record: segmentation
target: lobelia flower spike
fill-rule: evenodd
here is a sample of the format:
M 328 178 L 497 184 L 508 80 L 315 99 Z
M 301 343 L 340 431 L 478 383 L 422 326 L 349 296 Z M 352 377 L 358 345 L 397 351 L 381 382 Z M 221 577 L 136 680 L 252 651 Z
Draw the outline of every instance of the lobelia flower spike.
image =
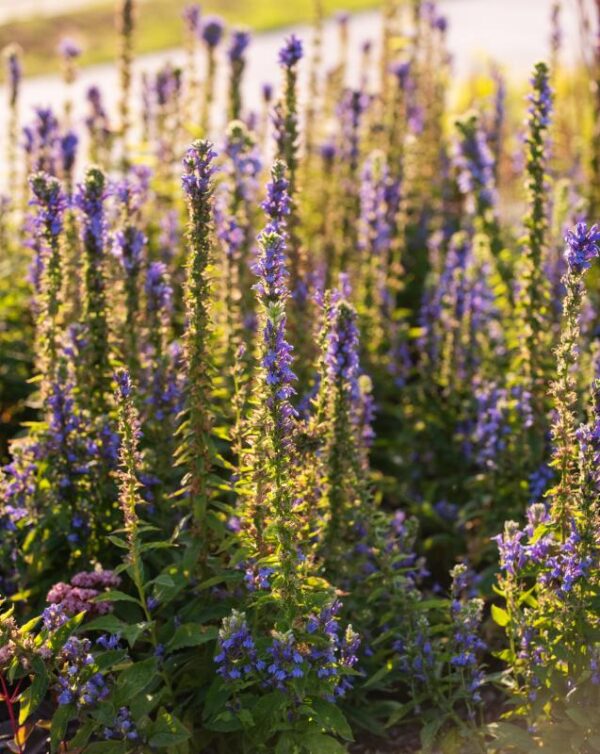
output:
M 588 423 L 580 426 L 576 432 L 579 451 L 578 465 L 579 473 L 577 512 L 579 518 L 578 527 L 581 538 L 581 547 L 590 559 L 595 558 L 598 545 L 598 535 L 600 531 L 600 509 L 598 503 L 598 498 L 600 491 L 600 380 L 594 379 L 591 391 L 591 415 Z
M 527 233 L 521 285 L 517 305 L 517 325 L 520 341 L 517 373 L 522 376 L 522 387 L 531 392 L 536 408 L 536 415 L 543 415 L 543 396 L 546 371 L 545 356 L 550 350 L 546 335 L 549 331 L 549 286 L 544 274 L 544 258 L 547 252 L 548 214 L 547 199 L 547 164 L 549 147 L 547 137 L 552 106 L 552 94 L 550 89 L 548 67 L 543 63 L 537 63 L 532 80 L 532 92 L 529 96 L 530 103 L 528 122 L 527 186 L 529 197 L 529 210 L 525 222 Z M 534 459 L 539 463 L 541 459 Z
M 563 277 L 565 292 L 560 343 L 556 351 L 557 365 L 556 378 L 550 387 L 555 410 L 552 428 L 552 437 L 554 446 L 552 466 L 556 469 L 559 479 L 557 486 L 553 489 L 551 511 L 553 520 L 560 525 L 564 536 L 570 530 L 569 523 L 575 498 L 574 492 L 577 475 L 577 451 L 575 418 L 577 406 L 576 385 L 574 370 L 577 364 L 581 313 L 584 291 L 583 277 L 591 265 L 591 260 L 600 255 L 600 229 L 595 225 L 589 227 L 584 223 L 580 223 L 567 233 L 565 257 L 568 269 Z
M 290 35 L 279 52 L 279 63 L 284 73 L 284 85 L 282 99 L 276 112 L 277 148 L 277 157 L 285 163 L 289 184 L 288 188 L 290 207 L 289 219 L 290 239 L 289 247 L 291 286 L 292 293 L 296 294 L 303 273 L 301 256 L 300 243 L 297 233 L 298 218 L 297 213 L 297 184 L 299 133 L 297 92 L 298 64 L 303 56 L 302 42 L 294 35 Z
M 143 373 L 147 407 L 145 427 L 152 440 L 160 438 L 167 447 L 157 463 L 159 478 L 164 479 L 172 462 L 173 437 L 179 411 L 180 393 L 180 385 L 172 367 L 169 345 L 173 307 L 173 292 L 166 266 L 163 262 L 152 262 L 147 268 L 144 288 L 146 301 Z M 165 439 L 165 425 L 170 428 Z
M 42 400 L 46 399 L 55 376 L 58 348 L 58 319 L 62 281 L 61 238 L 66 201 L 59 180 L 45 173 L 37 173 L 29 179 L 33 196 L 32 205 L 36 207 L 35 228 L 39 243 L 45 245 L 40 304 L 37 308 L 37 351 L 39 358 L 39 370 L 42 376 Z
M 85 121 L 90 136 L 89 143 L 89 158 L 91 162 L 102 164 L 108 164 L 113 138 L 113 134 L 107 112 L 104 106 L 101 92 L 97 86 L 91 86 L 88 90 L 86 96 L 89 107 L 89 114 Z
M 139 552 L 132 552 L 137 546 L 139 521 L 137 508 L 142 501 L 139 492 L 142 486 L 139 480 L 139 473 L 141 466 L 141 456 L 139 450 L 139 444 L 141 437 L 141 429 L 138 415 L 133 404 L 132 385 L 130 376 L 127 370 L 123 369 L 115 374 L 117 404 L 119 416 L 119 432 L 121 436 L 118 477 L 119 485 L 119 499 L 124 521 L 124 525 L 131 549 L 130 554 L 131 564 L 139 556 Z
M 361 471 L 356 422 L 361 396 L 359 385 L 359 340 L 355 310 L 343 299 L 337 301 L 331 309 L 329 326 L 325 344 L 325 357 L 326 377 L 322 382 L 322 388 L 330 395 L 320 399 L 319 403 L 327 401 L 326 421 L 326 449 L 324 459 L 324 474 L 327 492 L 329 515 L 325 543 L 328 560 L 333 560 L 340 555 L 339 548 L 349 534 L 357 505 L 366 499 L 366 486 Z
M 499 253 L 501 246 L 497 216 L 497 196 L 494 175 L 494 160 L 476 114 L 471 114 L 456 122 L 459 138 L 455 145 L 454 163 L 457 171 L 457 182 L 460 193 L 465 196 L 468 222 L 481 230 L 489 237 L 492 250 L 495 254 Z
M 34 121 L 22 130 L 25 137 L 25 148 L 27 155 L 27 163 L 31 170 L 38 171 L 44 171 L 55 176 L 57 166 L 59 142 L 59 123 L 51 108 L 41 107 L 36 107 Z
M 261 161 L 252 135 L 241 121 L 232 121 L 227 128 L 225 148 L 225 154 L 228 159 L 226 165 L 229 181 L 221 185 L 215 204 L 215 215 L 218 237 L 224 246 L 223 271 L 223 303 L 227 342 L 226 360 L 229 372 L 235 363 L 235 355 L 241 342 L 245 340 L 249 346 L 252 338 L 251 328 L 246 324 L 254 319 L 254 302 L 245 292 L 250 292 L 252 283 L 249 261 L 254 241 L 253 218 L 253 201 L 256 197 L 258 178 L 261 168 Z
M 133 39 L 135 24 L 136 0 L 119 0 L 117 11 L 117 21 L 119 45 L 119 81 L 120 85 L 119 114 L 120 120 L 119 133 L 122 143 L 122 164 L 125 170 L 129 164 L 128 148 L 129 150 L 128 140 L 131 127 L 131 115 L 130 110 L 132 75 L 133 51 Z
M 209 535 L 207 528 L 210 492 L 210 471 L 213 464 L 213 447 L 211 437 L 213 418 L 210 410 L 212 383 L 209 344 L 211 321 L 210 305 L 211 291 L 208 269 L 211 262 L 213 180 L 215 152 L 212 143 L 206 140 L 196 140 L 189 148 L 183 161 L 184 169 L 182 183 L 188 206 L 189 219 L 187 232 L 189 249 L 186 290 L 186 329 L 184 337 L 185 361 L 187 376 L 183 421 L 180 426 L 181 442 L 177 452 L 178 463 L 187 467 L 183 483 L 183 493 L 188 497 L 193 517 L 194 533 L 208 545 Z
M 211 119 L 217 66 L 216 49 L 221 42 L 224 32 L 224 24 L 221 18 L 217 16 L 210 16 L 205 18 L 202 24 L 201 33 L 206 49 L 207 71 L 203 89 L 203 100 L 200 121 L 203 137 L 209 137 L 211 129 Z
M 319 81 L 319 76 L 322 60 L 323 32 L 323 18 L 324 14 L 322 0 L 317 0 L 314 4 L 312 23 L 313 32 L 307 84 L 308 92 L 304 129 L 305 158 L 304 163 L 304 177 L 308 176 L 313 162 L 313 158 L 316 152 L 315 147 L 316 126 L 320 92 Z
M 296 412 L 290 400 L 295 393 L 294 385 L 296 377 L 292 370 L 292 348 L 286 338 L 286 304 L 289 294 L 285 250 L 284 219 L 289 210 L 289 196 L 281 162 L 275 162 L 264 206 L 269 221 L 259 237 L 259 254 L 253 270 L 259 279 L 255 286 L 261 321 L 262 340 L 260 348 L 261 390 L 264 396 L 264 407 L 260 412 L 259 442 L 267 446 L 269 485 L 268 510 L 273 519 L 283 584 L 282 590 L 284 600 L 290 608 L 296 588 L 295 575 L 297 555 L 294 533 L 293 492 L 289 471 L 293 453 Z M 260 465 L 265 460 L 255 459 Z
M 384 337 L 384 326 L 383 317 L 387 299 L 386 283 L 392 234 L 387 211 L 386 192 L 389 176 L 385 156 L 379 150 L 371 154 L 365 162 L 361 177 L 359 196 L 360 203 L 359 228 L 359 248 L 361 252 L 361 262 L 359 266 L 361 330 L 369 349 L 370 357 L 376 359 Z
M 72 101 L 72 89 L 77 77 L 77 70 L 76 61 L 81 56 L 82 50 L 80 46 L 72 39 L 65 37 L 59 42 L 58 51 L 61 58 L 63 78 L 67 90 L 67 94 L 64 104 L 64 122 L 67 127 L 71 124 L 73 102 Z
M 81 215 L 81 236 L 84 259 L 83 294 L 83 319 L 86 329 L 86 345 L 85 349 L 90 392 L 90 402 L 97 408 L 99 413 L 105 413 L 110 378 L 109 369 L 109 329 L 107 317 L 105 266 L 106 223 L 105 216 L 106 181 L 103 173 L 100 169 L 92 167 L 86 173 L 83 182 L 78 186 L 75 198 L 75 205 L 79 208 Z
M 552 5 L 551 12 L 550 57 L 550 69 L 554 78 L 558 69 L 561 50 L 563 43 L 563 31 L 561 23 L 561 4 L 560 0 L 555 0 Z
M 6 66 L 6 72 L 9 119 L 8 117 L 7 150 L 8 182 L 9 190 L 15 195 L 19 188 L 17 184 L 17 167 L 19 123 L 19 96 L 22 77 L 21 48 L 13 44 L 5 48 L 3 52 Z
M 452 580 L 451 595 L 451 615 L 454 628 L 452 647 L 453 653 L 450 660 L 451 665 L 458 671 L 459 681 L 463 688 L 469 719 L 474 721 L 476 708 L 482 704 L 480 689 L 485 681 L 485 677 L 479 666 L 479 656 L 486 647 L 485 643 L 479 638 L 479 631 L 482 618 L 484 602 L 480 599 L 464 599 L 463 595 L 468 588 L 467 568 L 463 563 L 454 567 L 451 573 Z
M 251 36 L 249 31 L 241 29 L 237 29 L 232 32 L 230 45 L 227 53 L 230 65 L 229 94 L 228 116 L 229 120 L 239 120 L 242 116 L 242 101 L 241 97 L 244 71 L 246 64 L 245 54 L 251 40 Z
M 145 192 L 144 179 L 135 182 L 129 177 L 115 184 L 112 189 L 119 211 L 119 227 L 113 237 L 113 253 L 121 264 L 124 276 L 125 298 L 125 317 L 123 337 L 123 356 L 132 377 L 137 382 L 139 375 L 140 284 L 140 277 L 147 240 L 145 235 L 139 228 L 139 215 Z
M 144 502 L 140 492 L 143 487 L 140 477 L 142 466 L 142 458 L 139 447 L 142 435 L 138 413 L 133 402 L 133 388 L 130 376 L 126 369 L 121 369 L 114 376 L 116 387 L 116 400 L 118 416 L 120 441 L 119 458 L 119 469 L 116 474 L 119 488 L 119 502 L 123 516 L 128 545 L 127 556 L 128 572 L 136 588 L 141 606 L 149 625 L 153 619 L 151 615 L 153 597 L 147 597 L 142 556 L 142 540 L 140 534 L 140 519 L 138 510 Z M 157 646 L 156 636 L 152 631 L 151 638 L 153 645 Z
M 185 29 L 184 46 L 186 53 L 186 75 L 187 87 L 184 109 L 186 121 L 190 122 L 194 120 L 197 114 L 196 109 L 198 90 L 198 77 L 196 56 L 199 36 L 201 27 L 201 9 L 199 5 L 195 3 L 191 3 L 184 7 L 182 15 L 184 22 Z
M 497 184 L 504 151 L 506 109 L 506 82 L 505 77 L 500 67 L 494 66 L 491 72 L 491 77 L 495 88 L 493 102 L 493 108 L 489 130 L 488 141 L 492 152 L 494 156 L 494 176 Z
M 367 99 L 361 90 L 348 90 L 344 91 L 338 110 L 338 117 L 340 121 L 341 139 L 339 162 L 341 169 L 341 182 L 342 194 L 339 199 L 341 203 L 340 216 L 340 231 L 338 235 L 338 248 L 336 252 L 336 273 L 348 272 L 351 264 L 356 264 L 355 251 L 358 247 L 358 240 L 356 219 L 360 212 L 359 184 L 358 173 L 361 151 L 361 134 L 367 103 Z

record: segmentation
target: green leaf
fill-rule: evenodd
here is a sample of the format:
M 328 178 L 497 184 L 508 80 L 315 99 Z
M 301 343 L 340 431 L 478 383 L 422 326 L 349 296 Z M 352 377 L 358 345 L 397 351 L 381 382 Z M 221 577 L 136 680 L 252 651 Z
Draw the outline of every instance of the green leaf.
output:
M 37 616 L 26 623 L 20 628 L 20 634 L 25 635 L 35 628 L 41 619 L 41 616 Z
M 191 734 L 179 719 L 167 711 L 163 707 L 160 711 L 156 721 L 153 724 L 150 731 L 149 745 L 160 748 L 175 745 L 183 742 L 190 738 Z
M 54 714 L 51 722 L 50 735 L 50 744 L 52 753 L 56 752 L 59 746 L 64 738 L 69 721 L 75 716 L 75 709 L 73 705 L 60 705 Z
M 159 585 L 170 588 L 176 586 L 175 582 L 169 574 L 165 573 L 161 573 L 154 579 L 149 583 Z
M 119 590 L 110 590 L 99 595 L 93 600 L 96 602 L 130 602 L 141 606 L 140 600 Z
M 502 722 L 497 722 L 488 725 L 488 732 L 499 742 L 502 752 L 508 746 L 513 747 L 520 751 L 530 751 L 537 748 L 532 739 L 524 729 L 510 723 Z
M 378 669 L 378 671 L 368 678 L 366 682 L 363 685 L 364 688 L 370 688 L 377 685 L 383 678 L 389 674 L 392 670 L 391 664 L 387 664 Z
M 58 651 L 62 647 L 69 637 L 82 622 L 85 616 L 85 612 L 81 612 L 69 620 L 61 626 L 49 636 L 48 641 L 49 645 L 54 651 Z
M 220 678 L 215 678 L 208 690 L 205 700 L 203 712 L 202 716 L 204 720 L 207 720 L 223 708 L 230 697 L 231 693 Z
M 305 750 L 311 754 L 346 754 L 346 747 L 340 743 L 334 738 L 327 735 L 316 733 L 309 733 L 303 737 L 303 743 Z
M 108 632 L 114 634 L 121 633 L 127 624 L 120 620 L 112 614 L 107 614 L 97 618 L 85 625 L 85 630 L 99 630 Z
M 48 678 L 46 669 L 40 658 L 36 657 L 33 661 L 34 676 L 31 685 L 20 695 L 19 704 L 19 724 L 22 725 L 37 708 L 45 696 L 48 686 Z
M 69 742 L 70 748 L 76 751 L 77 749 L 85 746 L 88 742 L 97 725 L 96 721 L 90 720 L 80 727 L 74 737 Z
M 508 613 L 503 609 L 496 605 L 492 604 L 491 609 L 491 613 L 492 617 L 496 624 L 502 627 L 506 626 L 510 621 L 510 617 Z
M 217 638 L 218 630 L 215 626 L 206 628 L 196 623 L 187 623 L 179 626 L 168 643 L 167 648 L 172 651 L 185 647 L 199 646 Z
M 440 729 L 443 725 L 445 721 L 445 718 L 443 714 L 439 714 L 437 717 L 430 721 L 422 728 L 420 736 L 423 749 L 426 752 L 430 752 L 435 742 Z
M 128 625 L 122 630 L 122 634 L 131 647 L 133 647 L 137 640 L 153 623 L 142 621 Z
M 111 543 L 118 547 L 122 549 L 128 549 L 129 547 L 128 542 L 114 535 L 107 536 L 107 538 Z
M 121 673 L 117 681 L 117 691 L 120 699 L 124 702 L 128 702 L 144 690 L 155 678 L 158 672 L 157 663 L 156 658 L 150 658 L 133 664 Z
M 128 664 L 128 655 L 126 651 L 121 649 L 114 650 L 106 650 L 96 656 L 96 664 L 98 671 L 103 672 L 118 669 L 117 666 Z
M 351 728 L 339 707 L 334 704 L 323 699 L 315 698 L 311 704 L 316 714 L 315 717 L 316 722 L 328 731 L 337 735 L 349 741 L 354 740 Z

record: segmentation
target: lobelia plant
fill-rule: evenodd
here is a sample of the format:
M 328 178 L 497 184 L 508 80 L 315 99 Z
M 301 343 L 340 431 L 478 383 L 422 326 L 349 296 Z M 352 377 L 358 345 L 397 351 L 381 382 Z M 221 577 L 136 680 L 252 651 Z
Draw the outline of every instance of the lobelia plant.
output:
M 595 396 L 589 423 L 576 428 L 577 401 L 573 368 L 576 363 L 584 288 L 583 277 L 600 251 L 598 230 L 581 223 L 566 235 L 567 270 L 563 279 L 565 294 L 561 340 L 557 353 L 557 377 L 551 388 L 555 409 L 552 431 L 553 463 L 559 482 L 547 493 L 548 503 L 536 502 L 528 509 L 528 524 L 523 528 L 513 521 L 506 522 L 504 533 L 496 537 L 500 553 L 501 574 L 497 591 L 505 603 L 505 608 L 493 606 L 492 613 L 497 623 L 504 627 L 510 645 L 499 654 L 507 665 L 505 677 L 514 705 L 513 717 L 527 720 L 527 734 L 512 723 L 499 722 L 490 726 L 500 747 L 513 744 L 523 751 L 533 751 L 541 740 L 551 746 L 567 746 L 570 751 L 588 750 L 594 744 L 597 649 L 595 607 L 598 597 L 598 586 L 592 565 L 597 556 L 597 483 L 595 467 L 597 417 Z
M 292 34 L 275 60 L 284 80 L 279 100 L 265 81 L 256 113 L 250 107 L 250 34 L 188 5 L 184 12 L 185 58 L 136 76 L 132 50 L 136 3 L 118 3 L 120 93 L 114 124 L 99 85 L 83 95 L 85 122 L 78 121 L 77 46 L 66 39 L 59 52 L 65 94 L 54 108 L 35 107 L 19 135 L 21 56 L 14 46 L 7 51 L 8 181 L 0 200 L 0 578 L 0 747 L 23 754 L 40 752 L 208 754 L 354 754 L 386 750 L 456 754 L 543 750 L 591 754 L 598 750 L 598 534 L 599 376 L 595 279 L 600 233 L 585 222 L 594 188 L 594 102 L 583 96 L 599 69 L 535 68 L 525 132 L 518 90 L 493 67 L 459 91 L 473 111 L 458 120 L 450 98 L 447 22 L 434 2 L 384 2 L 382 39 L 365 40 L 354 52 L 349 14 L 340 14 L 333 28 L 340 46 L 331 70 L 324 68 L 325 16 L 317 1 L 306 97 L 302 96 L 303 39 Z M 224 97 L 218 96 L 221 52 L 226 64 Z M 560 54 L 555 13 L 551 62 Z M 206 80 L 199 82 L 199 48 L 206 58 Z M 566 257 L 559 241 L 569 226 Z

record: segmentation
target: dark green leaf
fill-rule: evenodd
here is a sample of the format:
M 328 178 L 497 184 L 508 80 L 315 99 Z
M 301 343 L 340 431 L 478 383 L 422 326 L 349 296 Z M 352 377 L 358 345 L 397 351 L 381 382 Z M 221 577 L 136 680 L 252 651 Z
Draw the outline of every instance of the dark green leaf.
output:
M 187 623 L 179 626 L 168 643 L 167 648 L 173 651 L 184 647 L 199 646 L 217 638 L 218 630 L 215 626 L 206 628 L 196 623 Z
M 117 691 L 121 703 L 126 703 L 136 696 L 149 686 L 156 676 L 158 671 L 157 666 L 157 662 L 155 658 L 150 658 L 133 664 L 120 674 L 117 683 Z
M 162 748 L 178 744 L 183 742 L 190 738 L 191 734 L 179 719 L 162 708 L 157 719 L 152 726 L 149 735 L 149 745 L 155 747 Z

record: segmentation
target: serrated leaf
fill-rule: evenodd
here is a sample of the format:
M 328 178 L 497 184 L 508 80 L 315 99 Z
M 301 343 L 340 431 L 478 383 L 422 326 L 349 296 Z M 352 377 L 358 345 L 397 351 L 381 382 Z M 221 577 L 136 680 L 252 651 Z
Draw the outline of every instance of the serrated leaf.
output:
M 323 699 L 315 698 L 311 704 L 312 709 L 316 712 L 315 718 L 316 722 L 328 731 L 337 735 L 349 741 L 354 740 L 351 728 L 340 708 L 336 705 Z
M 156 676 L 158 671 L 157 661 L 154 657 L 134 663 L 120 674 L 116 684 L 119 696 L 123 701 L 127 701 L 136 696 L 149 686 Z

